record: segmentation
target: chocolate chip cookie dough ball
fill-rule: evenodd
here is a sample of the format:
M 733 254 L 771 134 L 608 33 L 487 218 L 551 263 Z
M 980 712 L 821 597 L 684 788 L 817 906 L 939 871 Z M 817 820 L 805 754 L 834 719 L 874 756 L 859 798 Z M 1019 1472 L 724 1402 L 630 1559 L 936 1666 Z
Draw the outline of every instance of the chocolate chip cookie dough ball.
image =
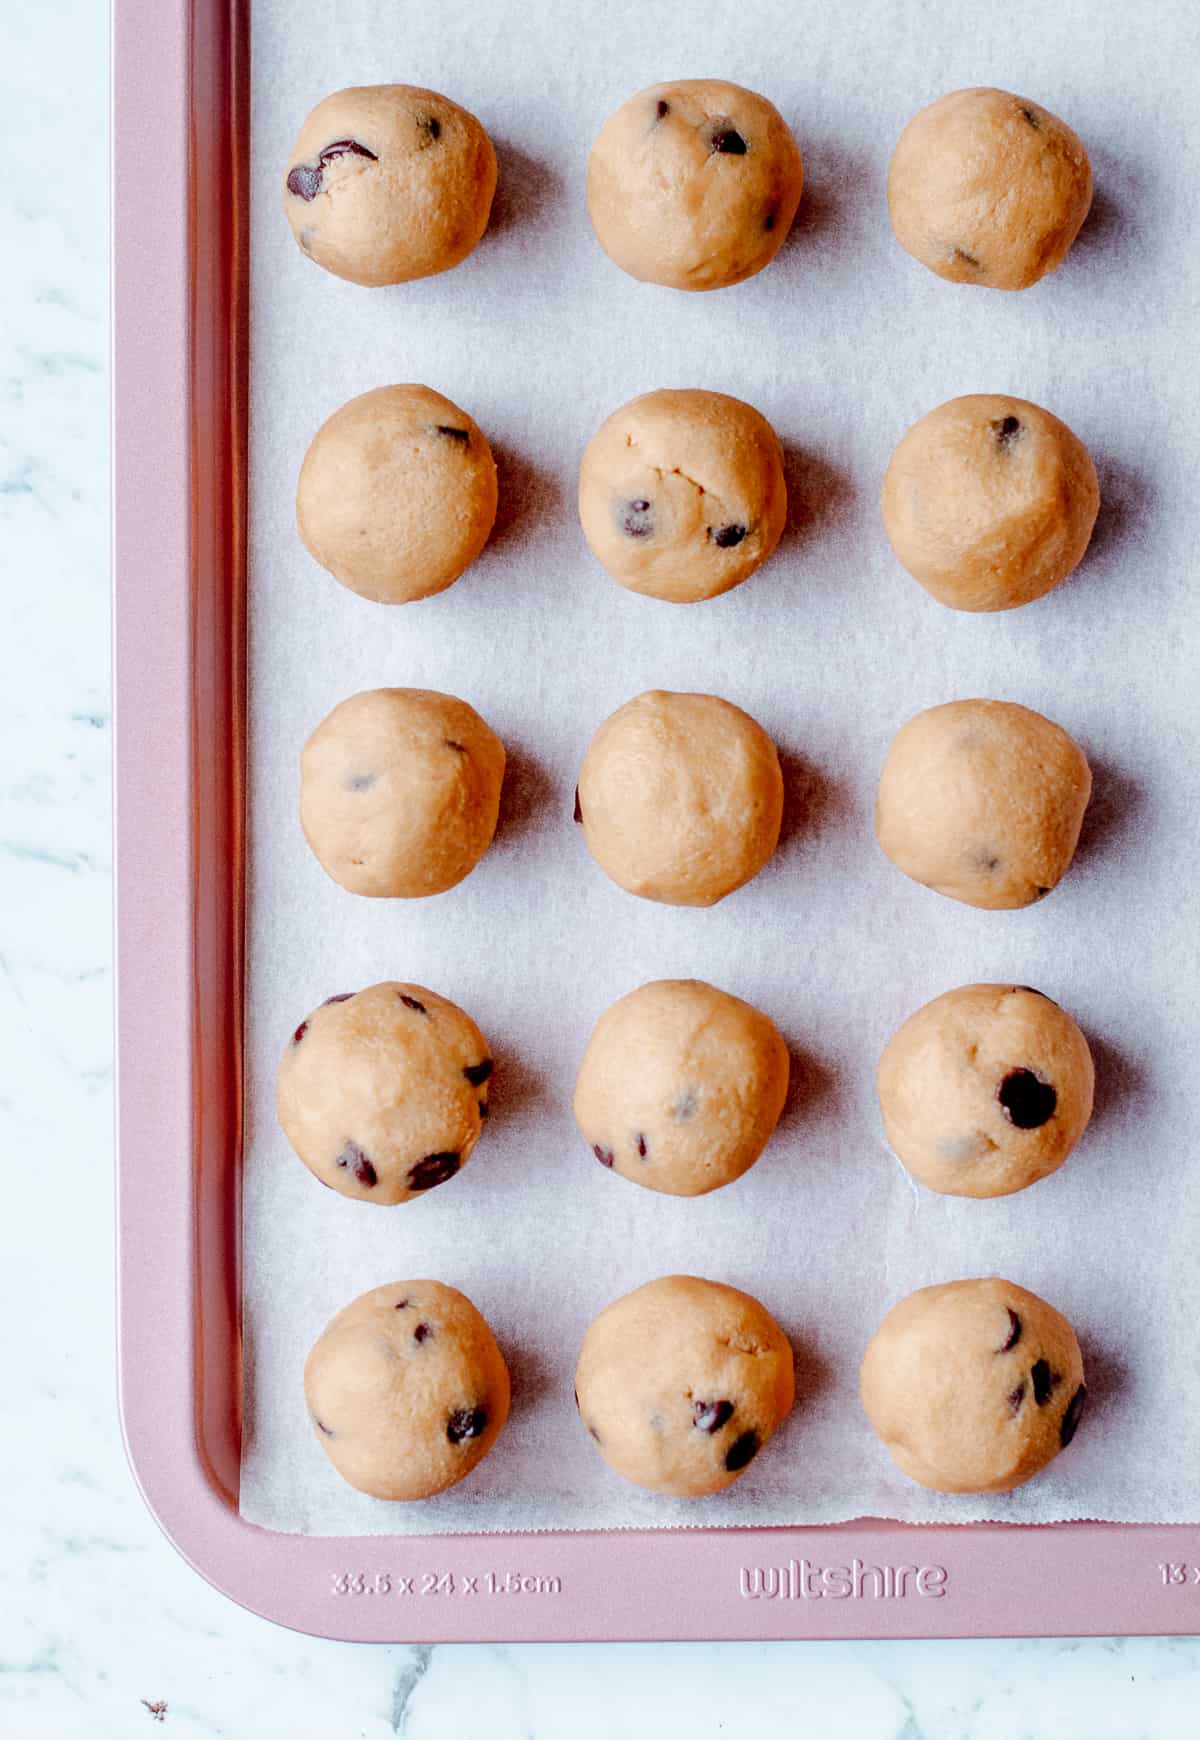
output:
M 1091 788 L 1091 772 L 1082 750 L 1061 727 L 1026 707 L 994 700 L 972 699 L 935 706 L 911 718 L 896 734 L 886 755 L 875 806 L 875 831 L 882 850 L 906 876 L 952 898 L 985 909 L 1018 909 L 1041 899 L 1055 887 L 1071 864 Z
M 463 881 L 486 851 L 495 833 L 506 757 L 503 744 L 469 703 L 437 692 L 413 689 L 385 689 L 358 693 L 336 706 L 309 738 L 301 754 L 300 821 L 310 848 L 330 877 L 351 892 L 372 897 L 420 898 L 442 892 Z
M 931 595 L 950 608 L 972 612 L 1006 610 L 1029 602 L 1053 590 L 1075 569 L 1086 551 L 1099 509 L 1099 483 L 1087 448 L 1067 426 L 1049 412 L 1027 401 L 998 395 L 968 395 L 942 404 L 911 427 L 894 451 L 884 479 L 881 504 L 884 527 L 897 558 Z
M 894 150 L 888 174 L 888 201 L 893 231 L 904 249 L 938 276 L 953 281 L 1018 291 L 1031 285 L 1061 265 L 1089 211 L 1092 195 L 1091 167 L 1082 142 L 1066 124 L 1032 101 L 994 88 L 970 88 L 945 95 L 918 113 L 906 126 Z
M 327 96 L 307 117 L 291 154 L 284 180 L 284 209 L 298 245 L 311 260 L 337 276 L 365 286 L 396 284 L 443 272 L 459 264 L 474 249 L 486 229 L 497 178 L 496 158 L 488 136 L 473 115 L 438 93 L 402 84 L 352 88 Z
M 663 390 L 645 394 L 616 411 L 593 437 L 584 454 L 579 481 L 579 511 L 584 533 L 593 553 L 615 580 L 629 589 L 679 604 L 716 597 L 740 584 L 771 556 L 785 524 L 787 502 L 780 443 L 770 424 L 753 407 L 727 395 L 703 390 Z
M 496 469 L 488 443 L 472 419 L 448 399 L 422 385 L 401 385 L 375 389 L 347 402 L 323 424 L 308 449 L 299 478 L 296 508 L 299 533 L 310 554 L 348 589 L 374 602 L 400 604 L 432 596 L 447 589 L 482 552 L 493 526 L 498 500 Z
M 610 1466 L 625 1479 L 654 1491 L 687 1498 L 715 1493 L 732 1484 L 788 1415 L 795 1399 L 792 1349 L 781 1329 L 757 1300 L 729 1286 L 688 1275 L 658 1278 L 615 1301 L 593 1321 L 584 1339 L 576 1373 L 576 1398 L 582 1421 Z
M 680 1196 L 700 1195 L 734 1181 L 755 1164 L 771 1136 L 786 1100 L 790 1064 L 786 1044 L 769 1018 L 747 1002 L 695 979 L 651 982 L 618 1000 L 604 1013 L 591 1036 L 576 1083 L 573 1112 L 581 1132 L 600 1163 L 645 1188 Z
M 597 240 L 618 266 L 637 279 L 685 290 L 713 290 L 740 282 L 767 267 L 785 239 L 800 201 L 803 177 L 800 148 L 773 104 L 757 94 L 725 81 L 689 80 L 656 84 L 632 98 L 608 119 L 594 142 L 588 166 L 587 201 Z
M 757 722 L 733 704 L 711 695 L 650 691 L 630 700 L 607 719 L 594 736 L 580 771 L 576 811 L 590 852 L 609 877 L 630 893 L 665 904 L 710 906 L 755 876 L 775 852 L 782 818 L 783 780 L 775 745 Z
M 1031 987 L 976 983 L 944 993 L 911 1015 L 892 1037 L 882 1055 L 876 1080 L 886 1139 L 908 1171 L 928 1187 L 943 1194 L 981 1198 L 1011 1195 L 1059 1169 L 1087 1127 L 1093 1105 L 1094 1065 L 1083 1033 L 1063 1008 Z
M 485 1319 L 464 1294 L 440 1282 L 424 1279 L 390 1283 L 361 1295 L 333 1317 L 309 1353 L 304 1372 L 305 1398 L 316 1438 L 341 1477 L 358 1490 L 385 1500 L 415 1500 L 431 1497 L 464 1479 L 491 1450 L 507 1421 L 511 1386 L 504 1358 Z
M 861 1398 L 869 1420 L 900 1469 L 912 1480 L 936 1491 L 974 1493 L 1008 1491 L 1041 1471 L 1073 1438 L 1086 1400 L 1082 1359 L 1074 1331 L 1064 1316 L 1036 1295 L 997 1277 L 926 1287 L 908 1296 L 886 1316 L 868 1347 L 860 1373 Z
M 327 1000 L 296 1027 L 281 1059 L 277 1084 L 277 1110 L 282 1129 L 297 1155 L 318 1179 L 344 1195 L 386 1206 L 407 1202 L 451 1178 L 466 1164 L 477 1142 L 486 1113 L 492 1061 L 486 1039 L 468 1015 L 450 1001 L 419 985 L 386 981 L 356 993 L 340 993 Z

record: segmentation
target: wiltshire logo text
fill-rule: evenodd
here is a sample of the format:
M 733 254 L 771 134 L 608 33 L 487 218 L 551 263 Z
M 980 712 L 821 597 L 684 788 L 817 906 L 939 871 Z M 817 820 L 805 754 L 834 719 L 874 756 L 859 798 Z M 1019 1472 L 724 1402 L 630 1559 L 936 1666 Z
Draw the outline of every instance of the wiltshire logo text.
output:
M 902 1599 L 913 1595 L 928 1599 L 941 1599 L 947 1594 L 948 1573 L 945 1567 L 937 1565 L 867 1564 L 855 1557 L 849 1565 L 823 1567 L 805 1559 L 792 1559 L 781 1565 L 740 1567 L 740 1595 L 747 1599 Z

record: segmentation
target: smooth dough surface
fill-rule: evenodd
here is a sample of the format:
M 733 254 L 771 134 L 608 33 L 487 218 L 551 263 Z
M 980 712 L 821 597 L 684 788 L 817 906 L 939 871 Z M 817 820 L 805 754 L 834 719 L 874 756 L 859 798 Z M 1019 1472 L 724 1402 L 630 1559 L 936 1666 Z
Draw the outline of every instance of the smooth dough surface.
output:
M 910 428 L 893 453 L 883 482 L 881 507 L 885 530 L 896 556 L 925 589 L 946 606 L 965 611 L 1004 611 L 1037 599 L 1059 585 L 1082 560 L 1092 533 L 1101 499 L 1095 469 L 1086 447 L 1063 422 L 1036 404 L 1002 395 L 967 395 L 938 406 Z
M 335 707 L 308 739 L 301 754 L 301 824 L 308 843 L 327 874 L 349 891 L 366 896 L 418 898 L 445 891 L 463 880 L 485 853 L 495 834 L 505 765 L 504 745 L 468 703 L 438 692 L 412 689 L 385 689 L 358 693 Z
M 476 117 L 439 93 L 405 84 L 348 88 L 326 97 L 307 116 L 288 161 L 283 188 L 284 209 L 299 248 L 314 262 L 335 275 L 365 286 L 396 284 L 443 272 L 459 264 L 474 249 L 486 230 L 497 179 L 496 153 Z
M 381 1205 L 401 1204 L 423 1195 L 455 1175 L 471 1157 L 487 1113 L 488 1085 L 493 1066 L 488 1043 L 472 1019 L 456 1004 L 420 985 L 387 981 L 355 993 L 338 993 L 300 1022 L 283 1053 L 277 1080 L 277 1114 L 290 1145 L 315 1177 L 341 1194 Z
M 1073 1019 L 1058 1004 L 1030 987 L 975 983 L 947 992 L 917 1010 L 895 1033 L 882 1054 L 876 1080 L 886 1140 L 909 1171 L 928 1187 L 946 1195 L 992 1197 L 1012 1194 L 1059 1169 L 1087 1127 L 1093 1104 L 1094 1068 L 1087 1042 Z
M 331 1320 L 307 1356 L 304 1378 L 305 1397 L 315 1437 L 342 1478 L 359 1490 L 385 1500 L 416 1500 L 430 1497 L 461 1481 L 488 1454 L 507 1421 L 511 1384 L 504 1358 L 486 1321 L 466 1295 L 438 1281 L 419 1279 L 380 1286 L 356 1298 Z
M 867 1348 L 860 1375 L 861 1398 L 869 1420 L 903 1473 L 932 1490 L 971 1493 L 1007 1491 L 1035 1476 L 1072 1440 L 1086 1399 L 1082 1359 L 1074 1331 L 1065 1317 L 1036 1295 L 1001 1278 L 983 1278 L 926 1287 L 906 1297 L 886 1316 Z
M 1082 750 L 1062 728 L 1036 712 L 1014 703 L 974 699 L 943 704 L 918 714 L 899 729 L 889 747 L 881 775 L 875 809 L 875 831 L 882 850 L 906 876 L 952 898 L 984 909 L 1011 909 L 1029 905 L 1052 891 L 1071 864 L 1091 788 L 1091 773 Z
M 1035 102 L 994 88 L 969 88 L 945 95 L 915 115 L 902 132 L 888 168 L 888 201 L 893 231 L 905 250 L 943 279 L 1009 290 L 1025 289 L 1062 264 L 1088 213 L 1092 196 L 1092 170 L 1082 142 L 1066 124 Z
M 735 705 L 711 695 L 649 691 L 626 703 L 604 722 L 593 739 L 579 774 L 577 812 L 590 853 L 614 882 L 639 897 L 670 904 L 708 906 L 755 877 L 775 851 L 782 819 L 783 780 L 775 745 L 759 724 Z
M 611 576 L 628 589 L 680 604 L 713 598 L 739 585 L 769 557 L 777 545 L 786 519 L 787 501 L 780 442 L 768 421 L 750 405 L 724 394 L 695 389 L 662 389 L 638 397 L 611 415 L 585 449 L 579 478 L 579 512 L 587 543 Z
M 733 1287 L 687 1275 L 656 1279 L 615 1301 L 593 1321 L 584 1339 L 576 1373 L 576 1399 L 583 1422 L 608 1464 L 627 1480 L 657 1492 L 687 1497 L 712 1494 L 732 1484 L 791 1411 L 794 1398 L 793 1351 L 781 1329 L 758 1301 Z
M 348 589 L 374 602 L 400 604 L 436 595 L 449 587 L 482 552 L 494 523 L 498 498 L 496 468 L 488 443 L 472 418 L 442 395 L 418 384 L 376 388 L 347 402 L 324 423 L 312 441 L 301 468 L 296 499 L 297 528 L 308 552 Z
M 785 1042 L 769 1018 L 747 1002 L 696 979 L 649 982 L 607 1008 L 592 1033 L 576 1082 L 573 1109 L 578 1127 L 600 1163 L 650 1190 L 693 1197 L 726 1185 L 746 1172 L 760 1156 L 781 1114 L 787 1093 L 790 1060 Z
M 587 205 L 598 241 L 613 261 L 634 278 L 684 290 L 712 290 L 738 283 L 767 267 L 786 238 L 800 201 L 803 181 L 801 150 L 780 114 L 766 98 L 723 80 L 690 80 L 659 83 L 633 96 L 607 120 L 592 146 L 587 175 Z

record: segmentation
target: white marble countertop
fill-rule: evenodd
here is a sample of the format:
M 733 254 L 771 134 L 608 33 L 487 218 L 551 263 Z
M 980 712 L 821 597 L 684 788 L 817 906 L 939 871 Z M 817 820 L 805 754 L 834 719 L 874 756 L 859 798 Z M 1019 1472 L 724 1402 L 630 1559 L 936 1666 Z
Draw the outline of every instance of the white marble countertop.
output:
M 286 1632 L 241 1611 L 208 1587 L 174 1554 L 144 1510 L 125 1465 L 116 1417 L 112 1323 L 111 1038 L 107 493 L 107 10 L 101 0 L 60 0 L 52 7 L 7 6 L 0 79 L 6 138 L 0 196 L 6 241 L 0 329 L 0 547 L 10 603 L 0 654 L 5 713 L 0 831 L 0 1126 L 9 1196 L 3 1277 L 7 1379 L 0 1408 L 0 1524 L 5 1574 L 0 1587 L 0 1731 L 16 1740 L 98 1740 L 147 1733 L 158 1715 L 164 1732 L 273 1740 L 298 1734 L 456 1740 L 484 1722 L 490 1739 L 745 1735 L 761 1724 L 777 1734 L 871 1740 L 1090 1740 L 1190 1733 L 1200 1698 L 1200 1644 L 1190 1639 L 913 1644 L 382 1648 L 329 1643 Z

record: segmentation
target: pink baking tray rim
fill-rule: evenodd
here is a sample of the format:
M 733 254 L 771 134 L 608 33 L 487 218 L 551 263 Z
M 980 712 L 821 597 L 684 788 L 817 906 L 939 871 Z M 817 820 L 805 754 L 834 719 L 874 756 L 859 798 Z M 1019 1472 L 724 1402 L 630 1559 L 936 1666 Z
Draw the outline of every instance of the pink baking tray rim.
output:
M 125 1445 L 143 1497 L 169 1539 L 203 1577 L 250 1610 L 302 1631 L 340 1639 L 409 1642 L 1189 1633 L 1200 1628 L 1200 1528 L 1112 1525 L 914 1527 L 870 1520 L 826 1527 L 339 1538 L 281 1535 L 244 1522 L 237 1509 L 240 1421 L 239 1263 L 246 232 L 245 138 L 248 95 L 248 0 L 114 0 L 113 365 L 119 1387 Z

